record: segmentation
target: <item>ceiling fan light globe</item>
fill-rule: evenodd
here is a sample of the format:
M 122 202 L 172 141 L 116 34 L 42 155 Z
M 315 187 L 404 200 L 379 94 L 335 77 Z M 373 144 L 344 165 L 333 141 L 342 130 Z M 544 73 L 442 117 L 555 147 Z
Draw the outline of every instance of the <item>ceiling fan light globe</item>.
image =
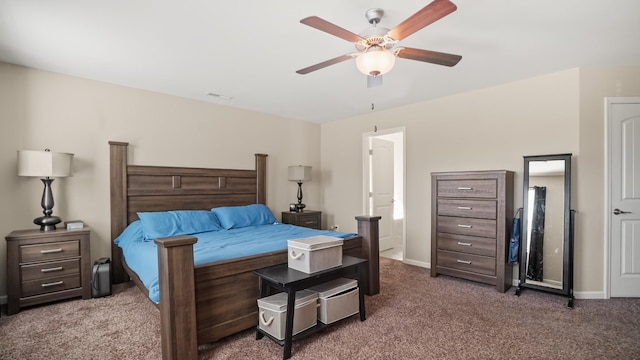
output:
M 375 76 L 381 75 L 387 73 L 393 68 L 395 61 L 395 54 L 380 47 L 371 47 L 366 52 L 360 53 L 356 59 L 356 65 L 359 71 L 366 75 Z

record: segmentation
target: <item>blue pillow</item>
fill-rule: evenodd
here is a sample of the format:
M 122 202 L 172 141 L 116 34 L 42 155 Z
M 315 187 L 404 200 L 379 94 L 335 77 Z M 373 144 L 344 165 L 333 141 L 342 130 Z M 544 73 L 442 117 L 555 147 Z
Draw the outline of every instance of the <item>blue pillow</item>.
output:
M 212 211 L 218 219 L 222 228 L 227 229 L 238 228 L 250 226 L 273 224 L 276 223 L 276 219 L 268 207 L 262 204 L 252 204 L 250 205 L 212 208 Z
M 138 219 L 127 226 L 119 236 L 115 240 L 114 238 L 114 243 L 122 247 L 124 244 L 141 239 L 143 239 L 144 235 L 142 229 L 141 223 Z
M 176 211 L 156 212 L 138 212 L 137 214 L 140 219 L 145 240 L 150 240 L 158 238 L 180 235 L 187 235 L 211 231 L 216 231 L 222 229 L 214 214 L 209 211 L 203 210 L 174 210 Z

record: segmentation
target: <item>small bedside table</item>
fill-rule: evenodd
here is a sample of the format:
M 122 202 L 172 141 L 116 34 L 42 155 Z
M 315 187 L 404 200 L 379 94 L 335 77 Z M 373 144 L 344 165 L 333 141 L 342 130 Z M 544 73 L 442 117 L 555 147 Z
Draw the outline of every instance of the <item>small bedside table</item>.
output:
M 281 213 L 282 223 L 311 228 L 320 230 L 321 226 L 321 211 L 306 210 L 308 211 L 294 212 L 284 211 Z
M 48 231 L 40 231 L 39 229 L 14 231 L 5 237 L 7 244 L 7 271 L 8 315 L 18 313 L 21 307 L 28 306 L 80 296 L 84 299 L 91 298 L 90 232 L 88 228 L 74 230 L 63 229 Z

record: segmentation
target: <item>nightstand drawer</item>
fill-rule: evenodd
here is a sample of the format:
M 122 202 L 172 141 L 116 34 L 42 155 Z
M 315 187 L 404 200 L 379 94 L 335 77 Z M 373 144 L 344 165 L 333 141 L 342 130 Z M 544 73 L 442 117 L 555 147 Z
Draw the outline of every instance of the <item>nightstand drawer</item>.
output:
M 310 228 L 314 228 L 319 229 L 320 225 L 318 216 L 314 215 L 302 215 L 304 216 L 299 216 L 296 220 L 296 225 Z
M 308 210 L 301 212 L 282 212 L 282 223 L 287 224 L 316 229 L 320 230 L 321 226 L 321 212 L 319 211 Z
M 72 240 L 70 241 L 29 245 L 20 246 L 20 262 L 23 263 L 46 261 L 80 256 L 79 240 Z
M 76 275 L 72 275 L 60 277 L 56 277 L 39 280 L 24 282 L 22 284 L 22 297 L 26 297 L 69 289 L 78 288 L 80 287 L 80 277 L 77 273 Z
M 78 274 L 80 273 L 80 259 L 74 259 L 70 260 L 43 263 L 39 263 L 32 265 L 21 265 L 21 274 L 23 282 L 36 280 L 40 280 L 53 277 L 60 277 Z

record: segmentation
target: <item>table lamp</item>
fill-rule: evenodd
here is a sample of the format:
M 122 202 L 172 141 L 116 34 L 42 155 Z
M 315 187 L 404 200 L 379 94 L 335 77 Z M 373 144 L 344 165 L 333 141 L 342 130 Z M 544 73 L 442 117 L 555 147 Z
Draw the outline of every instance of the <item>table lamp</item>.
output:
M 299 165 L 297 166 L 288 166 L 288 177 L 289 181 L 296 181 L 298 185 L 297 197 L 299 203 L 295 204 L 297 212 L 302 212 L 306 205 L 302 203 L 303 194 L 302 191 L 302 185 L 303 181 L 307 181 L 311 180 L 311 166 L 305 166 Z
M 56 216 L 52 216 L 54 203 L 51 187 L 52 178 L 72 176 L 71 169 L 72 160 L 74 155 L 69 153 L 62 153 L 52 152 L 48 149 L 43 151 L 29 150 L 18 150 L 18 176 L 41 177 L 44 187 L 41 203 L 44 215 L 33 220 L 34 224 L 40 225 L 40 231 L 48 231 L 57 229 L 55 225 L 61 222 L 60 218 Z

